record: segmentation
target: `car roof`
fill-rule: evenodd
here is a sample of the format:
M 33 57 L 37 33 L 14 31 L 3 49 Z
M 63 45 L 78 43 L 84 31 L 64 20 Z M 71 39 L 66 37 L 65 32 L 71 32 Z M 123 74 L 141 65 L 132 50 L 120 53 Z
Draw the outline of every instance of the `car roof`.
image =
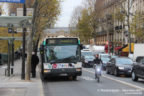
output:
M 128 57 L 117 57 L 114 59 L 131 59 Z

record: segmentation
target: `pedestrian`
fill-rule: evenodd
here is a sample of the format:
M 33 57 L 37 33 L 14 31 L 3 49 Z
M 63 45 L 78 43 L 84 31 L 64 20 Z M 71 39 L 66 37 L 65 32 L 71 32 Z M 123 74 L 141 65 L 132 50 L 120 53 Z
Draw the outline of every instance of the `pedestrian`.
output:
M 39 61 L 39 59 L 37 55 L 33 52 L 32 54 L 31 63 L 31 69 L 32 77 L 35 78 L 36 76 L 36 66 L 38 65 Z

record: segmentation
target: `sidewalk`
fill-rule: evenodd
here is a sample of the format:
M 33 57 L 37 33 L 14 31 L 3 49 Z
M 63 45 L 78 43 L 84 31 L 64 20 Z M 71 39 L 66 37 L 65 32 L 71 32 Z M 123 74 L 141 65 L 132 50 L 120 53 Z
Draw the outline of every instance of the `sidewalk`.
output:
M 14 71 L 14 75 L 9 77 L 5 77 L 5 70 L 1 68 L 2 67 L 7 65 L 0 66 L 0 92 L 0 96 L 44 96 L 42 84 L 42 82 L 40 78 L 40 73 L 39 75 L 38 66 L 37 69 L 37 77 L 35 78 L 31 78 L 31 80 L 32 81 L 28 82 L 24 80 L 21 80 L 21 60 L 16 60 L 18 61 L 15 61 Z

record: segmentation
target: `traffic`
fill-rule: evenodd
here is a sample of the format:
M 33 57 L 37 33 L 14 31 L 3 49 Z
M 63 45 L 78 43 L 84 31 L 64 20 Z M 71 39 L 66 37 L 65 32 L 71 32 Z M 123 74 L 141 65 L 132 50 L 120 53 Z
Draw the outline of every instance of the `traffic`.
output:
M 99 72 L 98 81 L 99 82 L 101 74 L 104 72 L 107 74 L 116 76 L 117 77 L 123 75 L 124 75 L 131 78 L 134 81 L 138 81 L 139 78 L 144 79 L 144 65 L 143 67 L 144 61 L 144 56 L 138 55 L 138 53 L 135 53 L 137 56 L 135 61 L 131 58 L 123 56 L 113 55 L 115 54 L 109 54 L 105 52 L 105 48 L 103 46 L 89 45 L 84 45 L 80 44 L 80 40 L 78 38 L 74 38 L 58 37 L 56 38 L 46 38 L 41 46 L 40 51 L 41 49 L 41 57 L 42 61 L 41 66 L 41 71 L 42 79 L 51 78 L 49 77 L 64 76 L 71 77 L 74 79 L 72 80 L 77 80 L 77 76 L 81 76 L 83 71 L 82 72 L 82 67 L 85 68 L 91 68 L 95 70 L 95 75 L 96 75 L 97 69 L 96 67 L 98 63 L 99 64 L 101 65 L 101 69 L 100 67 L 98 68 Z M 95 80 L 96 78 L 97 76 L 95 76 Z M 138 44 L 134 45 L 137 46 L 137 45 Z

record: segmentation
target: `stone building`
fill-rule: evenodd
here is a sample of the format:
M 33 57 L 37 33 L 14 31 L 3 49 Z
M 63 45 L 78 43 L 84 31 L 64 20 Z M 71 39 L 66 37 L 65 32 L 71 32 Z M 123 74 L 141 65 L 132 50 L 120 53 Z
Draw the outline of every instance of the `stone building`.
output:
M 123 46 L 123 45 L 128 43 L 129 40 L 126 32 L 128 24 L 128 16 L 127 18 L 128 10 L 128 3 L 130 6 L 129 10 L 130 12 L 129 17 L 130 25 L 133 17 L 137 11 L 140 11 L 143 15 L 144 13 L 144 0 L 97 0 L 95 6 L 96 12 L 98 12 L 100 14 L 98 18 L 99 18 L 98 21 L 99 22 L 96 31 L 97 32 L 96 37 L 95 43 L 98 45 L 106 45 L 108 42 L 115 46 Z M 132 33 L 131 35 L 131 38 L 132 42 L 135 42 L 135 37 Z M 99 10 L 101 11 L 98 11 Z

